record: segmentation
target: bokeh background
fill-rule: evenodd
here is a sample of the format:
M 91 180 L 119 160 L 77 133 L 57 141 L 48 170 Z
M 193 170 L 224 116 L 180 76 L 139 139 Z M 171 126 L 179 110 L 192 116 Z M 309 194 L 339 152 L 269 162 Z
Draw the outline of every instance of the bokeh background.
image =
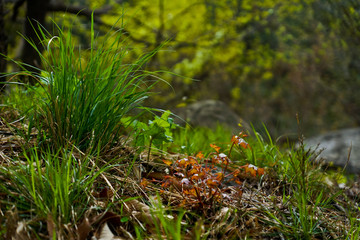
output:
M 360 2 L 353 0 L 221 0 L 86 0 L 0 0 L 0 52 L 16 59 L 35 66 L 39 63 L 36 54 L 22 39 L 19 33 L 32 39 L 36 37 L 28 20 L 34 24 L 39 23 L 52 32 L 54 22 L 60 26 L 71 27 L 73 36 L 82 49 L 90 48 L 90 37 L 91 15 L 93 11 L 96 33 L 101 36 L 110 31 L 121 32 L 126 43 L 120 51 L 131 49 L 132 53 L 127 60 L 130 63 L 140 55 L 162 46 L 158 53 L 147 65 L 146 69 L 158 71 L 164 81 L 156 85 L 155 93 L 146 104 L 164 109 L 177 109 L 199 100 L 214 99 L 224 101 L 246 121 L 258 128 L 264 123 L 273 136 L 296 135 L 298 129 L 296 115 L 300 117 L 303 134 L 310 136 L 336 129 L 360 126 Z M 15 71 L 14 65 L 1 59 L 0 72 L 8 72 Z

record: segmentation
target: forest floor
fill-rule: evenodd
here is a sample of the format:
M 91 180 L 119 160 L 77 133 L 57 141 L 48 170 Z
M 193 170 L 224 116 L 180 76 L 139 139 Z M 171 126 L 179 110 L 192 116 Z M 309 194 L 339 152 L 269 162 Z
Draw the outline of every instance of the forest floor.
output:
M 249 136 L 242 132 L 234 137 L 224 129 L 213 133 L 223 133 L 218 142 L 206 142 L 214 139 L 206 137 L 197 140 L 196 129 L 186 133 L 188 142 L 204 141 L 209 149 L 192 153 L 181 152 L 182 143 L 174 141 L 166 150 L 154 149 L 149 153 L 151 147 L 140 150 L 131 145 L 131 141 L 120 141 L 117 145 L 93 155 L 82 152 L 74 147 L 53 152 L 35 147 L 39 138 L 38 133 L 32 129 L 26 132 L 29 128 L 23 120 L 13 121 L 20 116 L 10 110 L 1 113 L 0 138 L 0 238 L 5 239 L 207 239 L 358 239 L 360 234 L 360 214 L 358 204 L 360 189 L 356 177 L 347 177 L 341 173 L 326 171 L 318 161 L 314 161 L 315 151 L 307 151 L 303 148 L 297 149 L 283 149 L 253 133 Z

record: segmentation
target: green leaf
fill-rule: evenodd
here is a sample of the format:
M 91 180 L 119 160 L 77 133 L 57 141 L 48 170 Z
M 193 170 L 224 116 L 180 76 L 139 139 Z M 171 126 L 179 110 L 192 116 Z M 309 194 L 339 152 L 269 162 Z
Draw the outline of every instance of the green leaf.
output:
M 145 133 L 142 133 L 136 136 L 136 138 L 135 145 L 138 146 L 145 146 L 146 139 L 149 139 L 143 134 Z
M 127 217 L 122 217 L 120 220 L 122 223 L 130 221 L 129 220 L 129 218 Z

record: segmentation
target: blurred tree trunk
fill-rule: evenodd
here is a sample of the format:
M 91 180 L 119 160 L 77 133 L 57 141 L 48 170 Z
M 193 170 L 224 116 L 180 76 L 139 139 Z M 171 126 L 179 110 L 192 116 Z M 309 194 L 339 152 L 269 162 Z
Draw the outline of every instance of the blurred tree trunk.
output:
M 5 28 L 4 15 L 5 15 L 4 8 L 4 4 L 5 6 L 4 0 L 0 0 L 0 54 L 7 55 L 7 37 L 5 33 Z M 6 61 L 4 57 L 2 56 L 0 56 L 0 82 L 4 82 L 6 81 L 4 73 L 6 72 Z M 5 85 L 0 85 L 0 93 L 3 92 L 4 86 Z
M 78 15 L 76 16 L 84 16 L 90 19 L 93 12 L 95 17 L 96 16 L 104 14 L 108 12 L 111 8 L 110 6 L 105 6 L 104 8 L 93 11 L 89 9 L 85 6 L 66 5 L 62 0 L 53 1 L 49 0 L 17 0 L 14 5 L 13 14 L 12 20 L 15 21 L 17 16 L 18 10 L 25 2 L 26 4 L 26 17 L 25 22 L 24 31 L 23 35 L 36 46 L 39 51 L 43 51 L 43 47 L 36 33 L 38 32 L 39 26 L 45 27 L 46 23 L 46 16 L 47 12 L 65 12 Z M 24 43 L 19 56 L 21 60 L 25 65 L 24 67 L 28 70 L 35 73 L 39 73 L 41 68 L 41 59 L 38 53 L 34 48 L 28 41 L 24 41 Z M 22 80 L 31 84 L 35 84 L 38 80 L 34 78 L 24 79 Z M 97 23 L 103 23 L 96 19 L 95 19 Z M 1 31 L 4 28 L 0 25 Z M 0 17 L 4 16 L 0 13 Z M 0 0 L 2 2 L 5 0 Z
M 27 0 L 26 9 L 26 19 L 24 29 L 24 34 L 28 39 L 34 43 L 37 48 L 41 51 L 43 50 L 39 39 L 37 36 L 36 32 L 38 28 L 38 25 L 45 26 L 45 21 L 46 15 L 50 1 L 51 0 Z M 39 69 L 35 69 L 31 67 L 24 66 L 28 70 L 37 73 L 39 73 L 41 65 L 41 61 L 40 57 L 38 53 L 31 45 L 28 41 L 25 41 L 21 53 L 20 57 L 23 62 L 24 63 L 35 67 Z M 32 84 L 36 83 L 36 79 L 31 78 L 27 81 Z

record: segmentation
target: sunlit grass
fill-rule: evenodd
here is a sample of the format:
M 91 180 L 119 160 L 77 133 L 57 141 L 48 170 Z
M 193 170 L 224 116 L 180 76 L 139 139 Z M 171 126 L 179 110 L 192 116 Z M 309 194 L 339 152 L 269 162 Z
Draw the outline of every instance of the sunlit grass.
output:
M 53 223 L 55 234 L 61 234 L 57 237 L 64 236 L 64 225 L 72 222 L 76 222 L 83 217 L 84 212 L 88 209 L 91 196 L 90 193 L 93 188 L 93 184 L 97 177 L 107 169 L 107 167 L 99 167 L 89 158 L 78 159 L 73 156 L 72 152 L 65 149 L 59 150 L 55 155 L 48 151 L 38 152 L 38 149 L 33 149 L 24 154 L 25 162 L 20 160 L 15 160 L 7 165 L 0 166 L 0 174 L 5 182 L 1 186 L 1 191 L 6 192 L 8 201 L 4 204 L 9 206 L 9 210 L 13 205 L 21 212 L 23 217 L 31 219 L 32 218 Z
M 44 54 L 32 44 L 41 57 L 43 70 L 40 75 L 33 73 L 27 73 L 40 80 L 40 86 L 45 90 L 29 86 L 42 96 L 41 101 L 32 103 L 39 106 L 33 112 L 33 123 L 40 131 L 44 131 L 54 146 L 59 147 L 66 146 L 70 143 L 85 151 L 98 146 L 102 147 L 109 146 L 118 140 L 123 126 L 120 120 L 133 109 L 141 107 L 142 101 L 148 97 L 150 88 L 157 80 L 150 82 L 146 81 L 152 73 L 147 72 L 143 68 L 147 61 L 155 54 L 156 50 L 141 56 L 133 63 L 129 64 L 123 61 L 131 51 L 126 45 L 122 32 L 116 32 L 112 42 L 99 42 L 95 36 L 96 34 L 92 23 L 91 32 L 91 49 L 81 49 L 81 46 L 75 46 L 70 29 L 64 30 L 55 25 L 58 34 L 52 36 L 41 27 L 37 28 L 39 39 L 43 43 L 45 50 Z M 108 33 L 110 39 L 111 33 Z
M 182 128 L 178 128 L 174 134 L 174 140 L 173 145 L 171 150 L 190 155 L 194 155 L 201 151 L 205 154 L 209 153 L 214 150 L 210 148 L 210 144 L 215 143 L 221 146 L 225 146 L 229 144 L 229 136 L 231 136 L 231 131 L 223 126 L 218 125 L 215 130 L 204 127 L 200 127 L 192 128 L 189 126 Z

